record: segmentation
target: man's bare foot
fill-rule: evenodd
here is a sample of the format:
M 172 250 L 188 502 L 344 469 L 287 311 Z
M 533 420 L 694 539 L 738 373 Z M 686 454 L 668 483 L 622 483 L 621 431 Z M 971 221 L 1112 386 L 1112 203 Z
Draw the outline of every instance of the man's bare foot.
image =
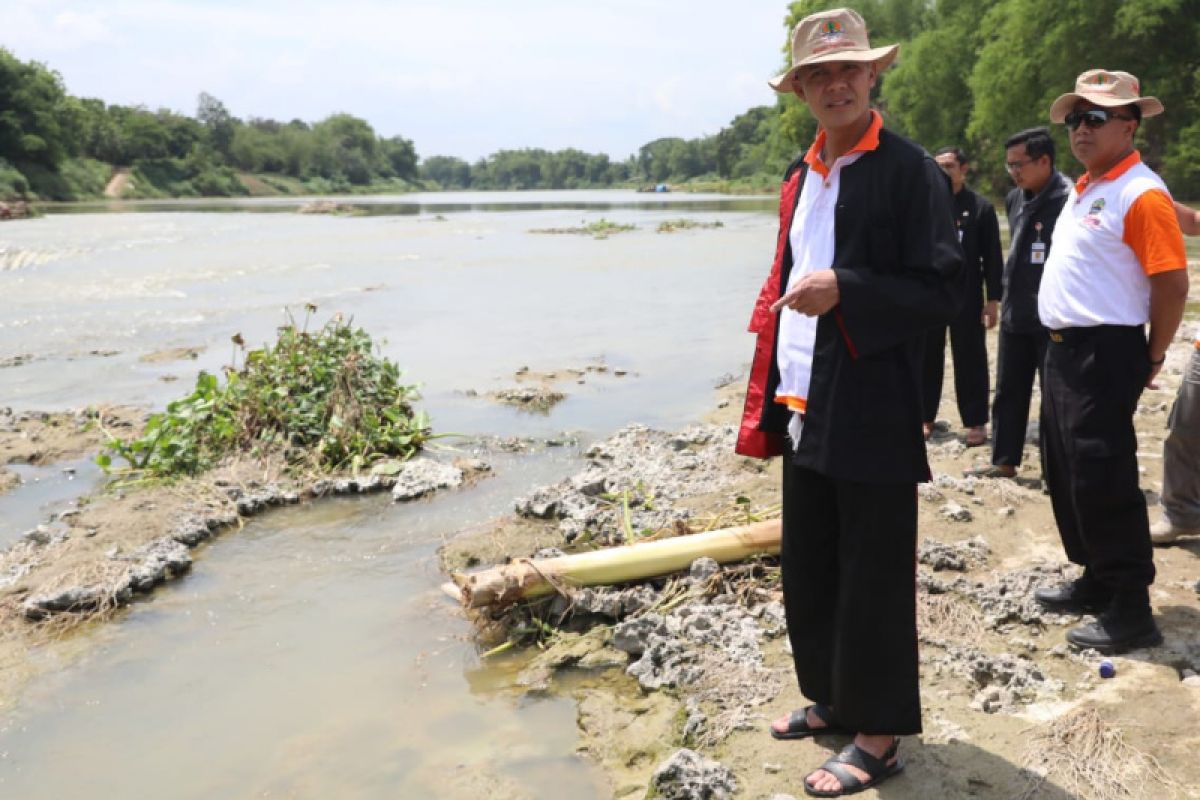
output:
M 859 733 L 854 740 L 854 744 L 876 758 L 882 758 L 897 739 L 890 735 L 868 735 Z M 837 777 L 824 769 L 818 769 L 805 778 L 806 783 L 815 790 L 822 792 L 840 792 L 843 786 Z M 864 783 L 871 783 L 880 777 L 873 777 L 859 768 L 849 764 L 841 764 L 840 768 Z M 898 756 L 894 753 L 885 763 L 890 767 L 896 764 Z

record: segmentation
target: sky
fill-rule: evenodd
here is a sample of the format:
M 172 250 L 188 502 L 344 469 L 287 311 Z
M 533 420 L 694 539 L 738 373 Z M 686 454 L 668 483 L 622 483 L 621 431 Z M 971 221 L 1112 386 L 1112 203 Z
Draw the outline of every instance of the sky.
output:
M 307 0 L 2 0 L 0 45 L 22 60 L 41 62 L 60 74 L 69 93 L 117 104 L 165 108 L 193 116 L 201 91 L 219 98 L 234 116 L 315 121 L 342 111 L 367 119 L 380 136 L 412 139 L 420 156 L 449 155 L 474 160 L 505 148 L 579 149 L 624 158 L 649 141 L 666 136 L 691 138 L 712 134 L 749 107 L 775 102 L 766 81 L 782 66 L 787 0 L 609 0 L 587 3 L 574 0 L 443 0 L 436 2 L 361 0 L 314 2 Z

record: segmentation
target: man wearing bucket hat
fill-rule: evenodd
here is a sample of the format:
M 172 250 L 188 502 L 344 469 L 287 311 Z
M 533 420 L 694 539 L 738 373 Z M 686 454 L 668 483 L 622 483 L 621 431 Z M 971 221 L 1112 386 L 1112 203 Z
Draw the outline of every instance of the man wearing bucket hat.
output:
M 1157 644 L 1163 640 L 1151 612 L 1148 588 L 1155 574 L 1145 498 L 1138 485 L 1137 441 L 1132 418 L 1143 388 L 1152 387 L 1183 314 L 1188 286 L 1184 245 L 1171 197 L 1161 178 L 1142 163 L 1132 141 L 1142 119 L 1164 112 L 1157 98 L 1141 96 L 1138 80 L 1127 72 L 1093 69 L 1079 75 L 1074 92 L 1057 97 L 1049 110 L 1052 122 L 1067 124 L 1072 152 L 1088 171 L 1072 188 L 1055 228 L 1054 246 L 1046 261 L 1039 296 L 1039 318 L 1049 331 L 1042 402 L 1042 442 L 1046 476 L 1057 526 L 1068 558 L 1085 569 L 1081 578 L 1058 587 L 1039 589 L 1035 596 L 1047 608 L 1072 612 L 1097 611 L 1098 621 L 1072 629 L 1066 636 L 1072 644 L 1112 654 Z
M 953 224 L 949 183 L 933 159 L 919 147 L 886 129 L 868 101 L 879 72 L 894 60 L 897 46 L 871 48 L 863 19 L 854 11 L 840 9 L 807 16 L 792 32 L 792 68 L 769 83 L 777 92 L 797 94 L 821 124 L 813 145 L 787 169 L 781 191 L 780 224 L 773 266 L 753 311 L 749 329 L 758 335 L 737 448 L 741 454 L 763 458 L 783 454 L 782 571 L 787 623 L 800 689 L 814 704 L 775 721 L 770 730 L 775 738 L 794 739 L 827 732 L 854 735 L 853 743 L 804 779 L 808 794 L 830 798 L 859 791 L 901 771 L 897 736 L 921 732 L 915 611 L 916 483 L 930 478 L 923 439 L 920 382 L 924 331 L 949 322 L 959 306 L 962 253 Z

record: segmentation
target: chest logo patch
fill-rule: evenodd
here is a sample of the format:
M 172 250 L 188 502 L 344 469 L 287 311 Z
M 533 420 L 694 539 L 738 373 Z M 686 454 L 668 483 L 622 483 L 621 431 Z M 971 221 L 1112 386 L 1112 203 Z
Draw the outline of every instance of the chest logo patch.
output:
M 1105 198 L 1097 198 L 1091 205 L 1087 214 L 1081 220 L 1081 224 L 1092 229 L 1099 229 L 1101 222 L 1100 216 L 1106 204 Z

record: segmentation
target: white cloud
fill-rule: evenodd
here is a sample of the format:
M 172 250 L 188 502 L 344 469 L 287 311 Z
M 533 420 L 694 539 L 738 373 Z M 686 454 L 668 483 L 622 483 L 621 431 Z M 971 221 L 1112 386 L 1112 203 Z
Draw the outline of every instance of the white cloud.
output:
M 552 0 L 401 2 L 346 0 L 337 4 L 307 0 L 117 0 L 89 6 L 63 0 L 7 0 L 0 42 L 19 57 L 43 61 L 61 73 L 70 92 L 113 102 L 171 108 L 191 114 L 200 90 L 218 96 L 235 115 L 314 120 L 342 110 L 367 118 L 381 134 L 413 138 L 421 154 L 449 153 L 474 158 L 502 148 L 575 146 L 622 157 L 653 138 L 669 135 L 691 137 L 713 132 L 750 106 L 774 101 L 764 81 L 779 67 L 786 4 L 777 0 L 745 0 L 735 5 L 721 0 L 613 0 L 600 4 Z

